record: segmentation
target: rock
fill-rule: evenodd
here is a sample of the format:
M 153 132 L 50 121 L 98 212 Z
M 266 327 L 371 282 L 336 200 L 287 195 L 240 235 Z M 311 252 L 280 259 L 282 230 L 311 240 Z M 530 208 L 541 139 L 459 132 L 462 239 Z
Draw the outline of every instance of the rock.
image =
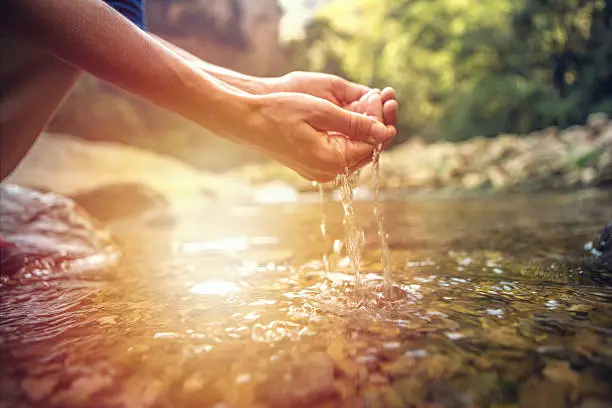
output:
M 110 387 L 113 383 L 112 377 L 106 373 L 92 373 L 88 375 L 80 377 L 73 381 L 70 387 L 59 391 L 51 398 L 50 402 L 56 406 L 82 406 L 91 400 L 94 394 Z
M 587 121 L 587 127 L 595 133 L 599 133 L 605 127 L 609 120 L 607 113 L 593 113 L 588 116 Z
M 425 400 L 427 396 L 427 388 L 425 382 L 412 378 L 404 378 L 393 383 L 393 388 L 400 396 L 403 402 L 407 406 L 420 406 Z
M 92 142 L 65 135 L 44 133 L 40 136 L 27 155 L 17 168 L 5 181 L 9 183 L 78 198 L 103 216 L 113 217 L 138 210 L 139 206 L 152 204 L 172 207 L 175 213 L 184 210 L 192 210 L 195 205 L 199 208 L 208 201 L 234 200 L 252 195 L 250 186 L 237 178 L 202 172 L 171 157 L 141 149 L 111 142 Z M 102 195 L 129 197 L 124 199 L 125 208 L 103 209 L 101 205 L 92 203 L 95 198 Z M 136 191 L 130 192 L 131 187 Z
M 16 245 L 2 250 L 2 274 L 11 276 L 20 271 L 25 264 L 44 264 L 50 267 L 60 264 L 84 269 L 99 268 L 112 264 L 116 259 L 118 254 L 111 240 L 110 234 L 89 217 L 85 212 L 70 199 L 52 194 L 46 194 L 30 189 L 8 184 L 0 184 L 0 236 Z
M 608 149 L 602 153 L 598 160 L 597 167 L 597 174 L 593 184 L 600 186 L 608 186 L 612 185 L 612 149 Z
M 547 380 L 543 380 L 536 377 L 532 377 L 522 385 L 519 395 L 519 408 L 565 408 L 567 405 L 567 391 L 560 385 Z
M 553 360 L 548 362 L 542 372 L 543 376 L 548 379 L 555 382 L 569 386 L 577 388 L 579 384 L 580 377 L 578 373 L 570 368 L 568 361 L 559 361 Z
M 280 407 L 302 407 L 315 405 L 314 403 L 332 395 L 336 392 L 336 385 L 334 381 L 334 368 L 332 359 L 325 353 L 318 352 L 303 357 L 294 362 L 291 366 L 280 366 L 271 372 L 268 380 L 259 385 L 256 391 L 257 399 L 273 408 Z
M 165 219 L 171 219 L 171 215 L 168 212 L 170 203 L 162 194 L 147 186 L 139 183 L 121 183 L 107 185 L 75 194 L 70 197 L 93 216 L 102 221 L 106 221 L 140 215 L 147 213 L 157 212 L 157 217 L 160 218 L 162 213 L 166 214 Z
M 170 5 L 163 0 L 152 0 L 147 3 L 147 18 L 150 29 L 207 61 L 243 71 L 247 69 L 253 75 L 269 75 L 282 61 L 281 45 L 279 34 L 282 12 L 278 0 L 261 0 L 256 2 L 245 0 L 217 0 L 205 3 L 198 1 L 176 0 Z M 205 20 L 207 24 L 200 24 Z M 235 66 L 239 62 L 241 66 Z
M 414 370 L 417 361 L 413 358 L 407 358 L 403 357 L 388 363 L 380 363 L 380 368 L 382 373 L 393 379 L 402 377 L 411 374 Z
M 59 383 L 59 375 L 55 375 L 51 374 L 43 377 L 28 377 L 21 382 L 22 388 L 30 399 L 35 402 L 39 402 L 48 397 Z
M 586 399 L 588 400 L 584 400 L 580 405 L 579 408 L 612 408 L 612 403 L 608 401 L 597 400 L 591 399 Z
M 570 187 L 580 188 L 612 182 L 611 146 L 612 142 L 612 125 L 603 116 L 591 124 L 600 130 L 594 137 L 591 128 L 584 126 L 573 126 L 561 132 L 554 128 L 532 133 L 524 137 L 516 135 L 501 135 L 495 138 L 477 138 L 459 143 L 442 142 L 427 144 L 419 140 L 410 141 L 382 154 L 381 159 L 379 184 L 381 189 L 408 189 L 426 192 L 438 189 L 452 190 L 529 191 L 563 189 Z M 274 179 L 280 179 L 301 191 L 315 191 L 315 187 L 278 164 L 253 165 L 229 174 L 247 177 L 251 183 L 262 184 Z M 360 174 L 358 185 L 373 186 L 371 166 L 366 166 Z
M 591 251 L 594 264 L 607 270 L 612 270 L 612 222 L 604 227 L 593 242 Z
M 368 387 L 363 392 L 363 404 L 365 407 L 376 408 L 403 408 L 404 406 L 401 396 L 392 388 L 388 386 L 381 386 L 379 387 Z
M 468 189 L 476 189 L 486 187 L 489 179 L 485 174 L 481 173 L 469 173 L 464 176 L 462 180 L 463 186 Z

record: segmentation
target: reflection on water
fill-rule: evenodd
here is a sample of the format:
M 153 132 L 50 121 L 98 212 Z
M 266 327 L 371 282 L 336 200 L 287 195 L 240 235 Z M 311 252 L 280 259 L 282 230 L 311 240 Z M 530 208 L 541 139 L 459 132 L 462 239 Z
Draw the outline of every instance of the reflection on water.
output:
M 60 280 L 44 275 L 3 285 L 0 304 L 2 365 L 0 369 L 0 406 L 141 407 L 572 407 L 605 407 L 612 401 L 612 293 L 609 277 L 583 267 L 584 245 L 612 216 L 610 193 L 586 192 L 573 194 L 495 198 L 429 199 L 393 197 L 383 205 L 390 239 L 389 259 L 395 283 L 393 301 L 383 296 L 383 266 L 370 203 L 355 202 L 356 219 L 365 232 L 366 244 L 360 270 L 365 296 L 352 297 L 352 268 L 339 244 L 334 252 L 320 240 L 320 203 L 259 207 L 225 208 L 192 216 L 172 231 L 134 227 L 121 233 L 126 253 L 121 265 L 113 270 Z M 326 201 L 327 231 L 330 242 L 343 236 L 341 204 Z M 333 268 L 327 275 L 320 255 L 327 250 Z

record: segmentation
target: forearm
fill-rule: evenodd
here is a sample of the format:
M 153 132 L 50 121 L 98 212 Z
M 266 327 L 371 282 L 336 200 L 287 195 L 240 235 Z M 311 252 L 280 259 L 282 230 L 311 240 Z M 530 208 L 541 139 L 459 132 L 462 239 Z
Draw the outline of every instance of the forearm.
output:
M 198 123 L 217 133 L 232 137 L 222 130 L 229 128 L 223 125 L 237 114 L 245 113 L 250 109 L 248 97 L 231 89 L 210 75 L 185 63 L 184 59 L 139 29 L 101 1 L 95 0 L 8 0 L 4 5 L 2 22 L 20 34 L 29 38 L 62 59 L 98 77 Z
M 278 78 L 262 78 L 244 74 L 206 62 L 181 48 L 156 35 L 151 35 L 161 43 L 191 63 L 196 68 L 204 71 L 218 79 L 234 87 L 249 93 L 257 95 L 263 95 L 274 91 L 274 86 Z

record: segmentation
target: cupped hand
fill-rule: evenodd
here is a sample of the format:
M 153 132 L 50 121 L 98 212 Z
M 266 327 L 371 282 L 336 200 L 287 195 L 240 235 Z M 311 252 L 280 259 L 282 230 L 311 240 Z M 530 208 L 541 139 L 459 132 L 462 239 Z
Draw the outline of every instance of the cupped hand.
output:
M 257 137 L 250 137 L 251 142 L 267 153 L 270 157 L 291 168 L 307 179 L 322 182 L 331 181 L 346 168 L 355 170 L 371 159 L 375 145 L 387 143 L 395 134 L 394 127 L 385 125 L 375 118 L 341 108 L 330 101 L 302 93 L 288 93 L 282 92 L 256 97 L 258 103 L 251 120 L 246 121 L 250 128 L 243 130 Z
M 328 74 L 296 71 L 270 81 L 269 89 L 273 92 L 292 92 L 303 93 L 327 100 L 340 107 L 359 113 L 365 113 L 367 102 L 363 102 L 365 97 L 372 92 L 378 92 L 381 96 L 381 101 L 383 108 L 383 112 L 380 119 L 387 125 L 396 126 L 398 105 L 395 99 L 395 94 L 393 88 L 386 88 L 381 92 L 360 84 L 353 83 L 338 76 Z
M 359 100 L 353 102 L 347 106 L 345 108 L 351 111 L 374 117 L 387 125 L 396 127 L 397 123 L 398 102 L 395 98 L 395 93 L 393 89 L 387 86 L 382 92 L 377 89 L 373 89 L 361 96 Z

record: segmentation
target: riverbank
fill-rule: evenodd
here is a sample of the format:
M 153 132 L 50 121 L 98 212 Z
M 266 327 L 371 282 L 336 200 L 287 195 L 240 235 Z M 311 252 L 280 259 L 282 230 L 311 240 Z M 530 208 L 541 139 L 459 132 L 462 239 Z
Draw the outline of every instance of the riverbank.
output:
M 274 162 L 247 166 L 221 174 L 199 170 L 173 158 L 114 142 L 93 142 L 59 134 L 43 134 L 19 167 L 6 182 L 72 197 L 91 214 L 104 221 L 126 217 L 141 213 L 153 214 L 153 220 L 166 222 L 174 214 L 213 202 L 244 203 L 294 202 L 300 199 L 300 193 L 314 191 L 315 187 L 294 172 Z M 504 135 L 491 139 L 475 138 L 462 143 L 446 143 L 426 144 L 418 140 L 409 142 L 384 153 L 381 158 L 380 183 L 382 189 L 414 194 L 494 194 L 499 193 L 553 191 L 612 185 L 612 122 L 605 114 L 592 115 L 586 125 L 562 130 L 552 128 L 522 136 Z M 359 184 L 372 187 L 371 167 L 361 170 Z
M 612 184 L 612 122 L 606 114 L 591 115 L 585 126 L 575 126 L 567 129 L 549 128 L 526 135 L 501 135 L 496 138 L 477 137 L 461 143 L 441 142 L 429 145 L 417 139 L 382 154 L 380 170 L 380 181 L 382 189 L 404 189 L 422 192 L 429 192 L 442 189 L 460 192 L 475 192 L 544 191 L 607 186 Z M 254 185 L 266 183 L 272 180 L 281 180 L 293 186 L 300 191 L 312 191 L 314 187 L 294 173 L 275 163 L 252 165 L 229 173 Z M 371 170 L 369 166 L 361 171 L 360 182 L 371 187 Z

